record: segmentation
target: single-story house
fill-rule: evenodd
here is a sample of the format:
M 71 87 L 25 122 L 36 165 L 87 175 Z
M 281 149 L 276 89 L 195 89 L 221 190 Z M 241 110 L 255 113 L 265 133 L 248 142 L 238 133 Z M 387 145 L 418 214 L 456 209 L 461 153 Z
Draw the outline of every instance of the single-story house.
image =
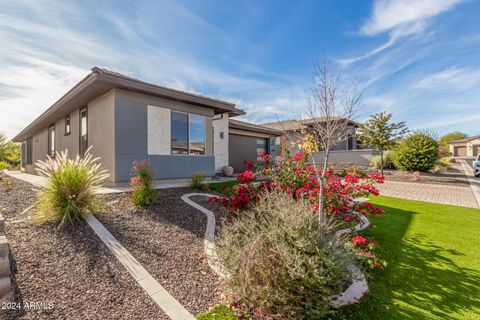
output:
M 480 134 L 475 136 L 469 137 L 452 141 L 449 144 L 451 154 L 455 157 L 476 157 L 480 152 Z
M 302 139 L 304 132 L 311 130 L 313 125 L 321 122 L 326 120 L 319 118 L 315 119 L 297 120 L 286 120 L 267 123 L 263 123 L 262 126 L 263 126 L 282 131 L 286 136 L 289 141 L 289 145 L 295 145 L 295 143 Z M 346 139 L 340 141 L 334 145 L 333 145 L 331 150 L 353 150 L 357 149 L 357 142 L 355 137 L 356 129 L 360 124 L 356 122 L 348 119 L 347 131 L 345 135 Z M 296 149 L 293 146 L 291 151 Z
M 56 151 L 68 149 L 70 157 L 83 156 L 90 145 L 94 157 L 100 157 L 102 165 L 109 173 L 107 184 L 114 184 L 127 181 L 131 176 L 131 167 L 134 160 L 148 159 L 153 167 L 155 179 L 186 179 L 198 172 L 204 172 L 211 177 L 221 171 L 222 167 L 234 163 L 238 164 L 255 156 L 257 148 L 261 148 L 265 142 L 265 150 L 270 151 L 276 135 L 282 134 L 277 131 L 238 121 L 230 121 L 230 117 L 245 114 L 242 110 L 236 109 L 233 103 L 172 89 L 138 80 L 118 73 L 94 67 L 89 74 L 17 135 L 12 141 L 22 143 L 22 170 L 36 174 L 34 162 L 46 159 L 47 154 L 54 158 Z
M 378 155 L 379 151 L 360 145 L 356 139 L 356 130 L 360 124 L 352 120 L 348 120 L 347 128 L 342 141 L 338 141 L 331 149 L 329 156 L 329 163 L 336 165 L 348 166 L 352 165 L 369 166 L 371 162 L 372 157 Z M 325 121 L 320 118 L 315 119 L 279 121 L 261 124 L 264 126 L 282 131 L 286 137 L 285 141 L 288 145 L 289 151 L 293 154 L 299 151 L 297 144 L 303 137 L 305 133 L 312 129 L 313 124 Z M 321 150 L 313 155 L 317 163 L 323 162 L 325 158 L 325 152 Z

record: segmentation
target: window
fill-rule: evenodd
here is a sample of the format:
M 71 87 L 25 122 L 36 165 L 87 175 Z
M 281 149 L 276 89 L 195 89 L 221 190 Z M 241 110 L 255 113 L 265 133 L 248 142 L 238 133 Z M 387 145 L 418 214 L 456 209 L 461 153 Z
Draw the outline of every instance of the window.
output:
M 190 134 L 189 137 L 189 153 L 195 155 L 205 155 L 205 117 L 197 115 L 189 115 Z
M 48 129 L 48 155 L 53 158 L 54 156 L 55 158 L 55 125 L 51 125 Z
M 181 113 L 175 112 L 171 112 L 171 154 L 188 154 L 188 114 Z
M 83 157 L 85 154 L 88 147 L 88 124 L 87 119 L 88 121 L 87 114 L 87 108 L 80 110 L 80 132 L 79 130 L 80 140 L 79 144 L 80 148 L 80 155 Z
M 24 163 L 27 164 L 32 164 L 32 156 L 33 142 L 33 138 L 31 137 L 27 139 L 25 145 L 25 152 L 26 154 L 24 159 L 25 159 Z
M 205 155 L 205 136 L 206 128 L 204 116 L 175 112 L 171 111 L 171 154 L 181 154 L 186 155 L 190 154 L 195 155 Z
M 65 118 L 65 135 L 69 135 L 70 133 L 70 117 L 68 114 Z

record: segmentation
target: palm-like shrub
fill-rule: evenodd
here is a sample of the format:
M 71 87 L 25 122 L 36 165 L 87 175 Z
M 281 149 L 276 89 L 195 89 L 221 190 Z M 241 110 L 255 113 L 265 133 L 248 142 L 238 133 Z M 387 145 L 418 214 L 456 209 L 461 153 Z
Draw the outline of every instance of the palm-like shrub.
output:
M 412 134 L 403 141 L 395 148 L 392 157 L 393 164 L 397 169 L 407 171 L 428 171 L 433 167 L 438 157 L 439 144 L 432 133 L 425 131 L 420 131 Z
M 140 207 L 145 207 L 153 202 L 155 198 L 156 193 L 153 187 L 153 181 L 154 177 L 152 169 L 149 160 L 142 160 L 140 161 L 134 161 L 132 168 L 133 173 L 134 172 L 135 176 L 130 179 L 130 183 L 132 188 L 132 201 L 135 206 Z
M 37 198 L 35 208 L 36 209 L 35 220 L 41 223 L 54 223 L 61 227 L 83 220 L 91 212 L 96 212 L 100 211 L 102 207 L 102 203 L 100 199 L 95 193 L 95 188 L 101 186 L 103 180 L 109 176 L 106 170 L 102 170 L 99 162 L 99 158 L 95 158 L 89 153 L 90 147 L 83 158 L 77 155 L 75 159 L 68 158 L 68 151 L 57 152 L 55 158 L 48 157 L 46 161 L 39 161 L 35 163 L 38 173 L 48 178 L 48 182 Z
M 189 184 L 191 189 L 195 191 L 201 191 L 207 189 L 207 185 L 204 183 L 207 177 L 207 175 L 203 172 L 196 172 L 189 180 Z
M 300 199 L 294 201 L 290 195 L 277 190 L 263 193 L 260 200 L 248 210 L 244 211 L 231 221 L 224 225 L 218 241 L 218 255 L 231 275 L 227 280 L 227 284 L 238 299 L 238 306 L 244 307 L 247 312 L 277 319 L 318 319 L 330 313 L 331 299 L 342 291 L 343 286 L 348 282 L 347 266 L 353 261 L 352 253 L 345 249 L 345 240 L 339 238 L 334 234 L 337 227 L 328 217 L 320 224 L 311 204 Z

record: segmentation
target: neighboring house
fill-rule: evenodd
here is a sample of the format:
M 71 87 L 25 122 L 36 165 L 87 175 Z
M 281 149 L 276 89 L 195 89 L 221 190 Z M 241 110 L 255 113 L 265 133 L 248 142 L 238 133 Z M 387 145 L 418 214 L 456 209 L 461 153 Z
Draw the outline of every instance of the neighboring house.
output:
M 234 167 L 235 172 L 242 172 L 245 168 L 244 161 L 246 160 L 254 162 L 256 161 L 258 152 L 268 153 L 274 158 L 280 150 L 280 136 L 282 136 L 282 131 L 266 127 L 232 119 L 229 120 L 229 164 Z
M 289 143 L 293 145 L 301 140 L 305 131 L 309 132 L 308 131 L 312 130 L 312 126 L 317 123 L 325 121 L 317 117 L 317 119 L 299 120 L 301 121 L 293 120 L 289 120 L 266 123 L 262 124 L 263 126 L 279 130 L 285 134 L 289 141 Z M 359 125 L 358 123 L 350 120 L 348 122 L 347 131 L 345 135 L 348 137 L 344 140 L 339 142 L 332 146 L 332 150 L 353 150 L 357 149 L 357 142 L 355 137 L 356 129 Z M 293 149 L 296 147 L 292 147 Z
M 370 149 L 360 149 L 355 136 L 359 123 L 358 123 L 349 119 L 345 135 L 343 135 L 347 138 L 339 142 L 332 146 L 330 154 L 329 162 L 333 164 L 342 164 L 368 166 L 373 156 L 378 154 L 378 151 Z M 280 121 L 261 124 L 264 126 L 282 131 L 286 138 L 285 143 L 288 144 L 289 150 L 292 154 L 298 152 L 298 145 L 305 133 L 312 129 L 313 125 L 322 121 L 321 117 L 316 119 L 308 119 L 299 121 L 293 120 Z M 314 156 L 317 161 L 324 161 L 325 153 L 324 151 L 319 151 Z
M 232 103 L 172 89 L 148 83 L 94 66 L 89 74 L 16 136 L 13 141 L 22 143 L 22 170 L 31 173 L 36 173 L 34 166 L 35 161 L 46 159 L 46 155 L 54 156 L 56 151 L 68 149 L 70 156 L 83 155 L 89 146 L 92 146 L 92 154 L 97 157 L 101 157 L 101 162 L 110 175 L 108 183 L 126 182 L 131 176 L 132 161 L 148 159 L 153 167 L 155 179 L 169 179 L 188 178 L 197 172 L 204 172 L 211 177 L 232 162 L 237 166 L 255 156 L 256 151 L 264 147 L 266 151 L 270 151 L 275 141 L 274 137 L 280 135 L 278 131 L 238 121 L 229 121 L 230 117 L 245 114 Z
M 465 138 L 452 141 L 449 143 L 450 149 L 451 154 L 455 157 L 476 157 L 480 152 L 480 135 Z

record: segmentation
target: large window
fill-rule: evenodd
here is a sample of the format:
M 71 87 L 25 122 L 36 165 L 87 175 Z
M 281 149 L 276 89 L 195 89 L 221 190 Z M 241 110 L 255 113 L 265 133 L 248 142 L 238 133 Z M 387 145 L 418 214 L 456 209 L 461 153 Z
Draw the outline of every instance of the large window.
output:
M 80 143 L 79 141 L 80 149 L 80 156 L 84 156 L 88 147 L 88 129 L 87 108 L 80 110 L 80 132 L 79 130 L 80 138 Z
M 181 154 L 185 155 L 189 154 L 196 155 L 205 155 L 205 117 L 197 115 L 175 112 L 171 111 L 171 154 Z
M 190 115 L 189 118 L 190 129 L 189 144 L 190 148 L 188 153 L 195 155 L 205 155 L 205 117 L 197 115 Z
M 22 142 L 21 150 L 22 154 L 21 155 L 21 162 L 23 167 L 28 164 L 32 164 L 32 144 L 33 140 L 32 137 L 29 137 L 23 144 Z
M 55 126 L 53 125 L 48 128 L 48 155 L 51 157 L 55 157 Z

